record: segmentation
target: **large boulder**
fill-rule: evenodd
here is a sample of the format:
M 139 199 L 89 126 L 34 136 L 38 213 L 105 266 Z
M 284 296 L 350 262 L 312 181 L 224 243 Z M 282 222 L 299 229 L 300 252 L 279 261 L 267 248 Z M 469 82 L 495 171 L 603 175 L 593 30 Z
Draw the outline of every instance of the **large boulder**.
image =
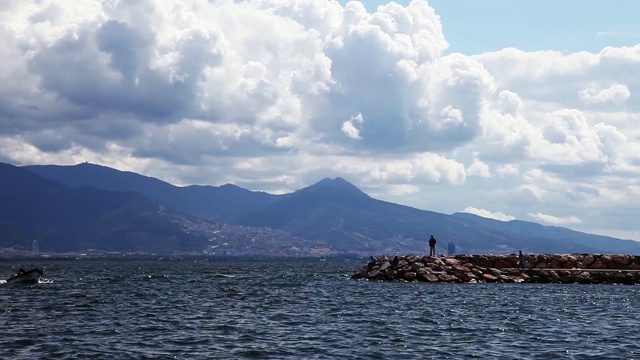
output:
M 498 281 L 498 277 L 491 274 L 483 274 L 483 279 L 487 282 L 496 282 Z
M 414 272 L 408 271 L 409 272 L 405 272 L 402 277 L 406 281 L 411 281 L 416 280 L 417 276 L 418 275 Z

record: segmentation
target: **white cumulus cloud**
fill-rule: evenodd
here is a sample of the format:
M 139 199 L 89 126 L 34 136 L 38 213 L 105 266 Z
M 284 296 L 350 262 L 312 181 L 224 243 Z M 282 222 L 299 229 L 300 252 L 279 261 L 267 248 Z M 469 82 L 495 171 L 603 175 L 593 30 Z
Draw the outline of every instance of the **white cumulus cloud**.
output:
M 234 1 L 179 0 L 154 1 L 70 0 L 4 1 L 0 3 L 0 161 L 16 164 L 71 164 L 88 161 L 154 176 L 179 184 L 235 184 L 252 189 L 281 193 L 295 190 L 328 176 L 342 176 L 376 197 L 442 213 L 486 203 L 516 217 L 579 227 L 629 229 L 637 225 L 640 179 L 640 46 L 608 47 L 596 52 L 525 51 L 513 47 L 471 56 L 446 52 L 449 46 L 440 18 L 427 1 L 413 0 L 406 5 L 390 2 L 369 12 L 361 2 L 256 0 Z M 555 218 L 542 215 L 561 212 L 577 217 Z
M 574 216 L 558 217 L 551 215 L 541 213 L 537 212 L 538 213 L 532 213 L 528 214 L 530 217 L 539 222 L 550 224 L 559 225 L 578 224 L 582 222 L 578 217 Z
M 622 105 L 630 98 L 631 94 L 627 86 L 620 84 L 614 84 L 606 88 L 602 88 L 596 84 L 595 84 L 579 92 L 579 96 L 582 101 L 588 104 L 605 104 L 610 103 L 616 105 Z
M 467 175 L 470 176 L 491 177 L 491 175 L 490 170 L 488 165 L 477 158 L 475 158 L 472 163 L 466 170 Z
M 356 139 L 360 139 L 359 126 L 364 123 L 364 120 L 361 113 L 357 115 L 352 117 L 351 119 L 344 122 L 341 129 L 349 138 Z
M 466 207 L 462 212 L 473 214 L 487 218 L 493 219 L 501 221 L 509 221 L 517 219 L 512 216 L 503 213 L 499 211 L 495 212 L 492 212 L 488 210 L 472 207 Z

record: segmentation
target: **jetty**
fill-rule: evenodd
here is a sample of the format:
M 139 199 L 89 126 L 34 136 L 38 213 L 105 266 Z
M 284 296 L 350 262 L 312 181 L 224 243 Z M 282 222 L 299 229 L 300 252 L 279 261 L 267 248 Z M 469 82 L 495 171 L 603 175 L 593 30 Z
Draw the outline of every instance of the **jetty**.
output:
M 435 256 L 421 255 L 404 255 L 372 257 L 370 261 L 352 275 L 352 279 L 383 281 L 466 283 L 569 283 L 592 284 L 640 284 L 640 256 L 623 254 L 525 254 L 524 268 L 518 267 L 518 254 L 502 255 L 474 255 L 460 254 Z

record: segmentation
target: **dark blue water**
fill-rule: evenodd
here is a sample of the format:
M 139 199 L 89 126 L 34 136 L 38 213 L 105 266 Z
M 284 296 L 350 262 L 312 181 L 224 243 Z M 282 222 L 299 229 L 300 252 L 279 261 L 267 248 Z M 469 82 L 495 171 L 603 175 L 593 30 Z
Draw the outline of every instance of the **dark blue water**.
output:
M 45 268 L 45 282 L 34 285 L 0 284 L 0 359 L 393 359 L 640 359 L 640 341 L 636 338 L 640 327 L 640 286 L 580 285 L 392 283 L 347 280 L 366 260 L 259 260 L 233 259 L 210 262 L 199 260 L 76 260 L 33 263 L 0 262 L 0 273 L 5 277 L 22 265 L 38 265 Z

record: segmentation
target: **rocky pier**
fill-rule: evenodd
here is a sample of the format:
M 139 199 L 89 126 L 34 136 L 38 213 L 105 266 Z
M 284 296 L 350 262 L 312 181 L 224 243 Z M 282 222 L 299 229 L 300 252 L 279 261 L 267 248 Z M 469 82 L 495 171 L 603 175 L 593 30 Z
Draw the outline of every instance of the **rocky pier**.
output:
M 525 256 L 524 268 L 518 268 L 518 254 L 509 255 L 461 255 L 439 256 L 416 255 L 372 257 L 371 261 L 355 272 L 350 278 L 368 280 L 420 282 L 474 283 L 570 283 L 593 284 L 640 284 L 640 256 L 619 254 L 529 254 Z

